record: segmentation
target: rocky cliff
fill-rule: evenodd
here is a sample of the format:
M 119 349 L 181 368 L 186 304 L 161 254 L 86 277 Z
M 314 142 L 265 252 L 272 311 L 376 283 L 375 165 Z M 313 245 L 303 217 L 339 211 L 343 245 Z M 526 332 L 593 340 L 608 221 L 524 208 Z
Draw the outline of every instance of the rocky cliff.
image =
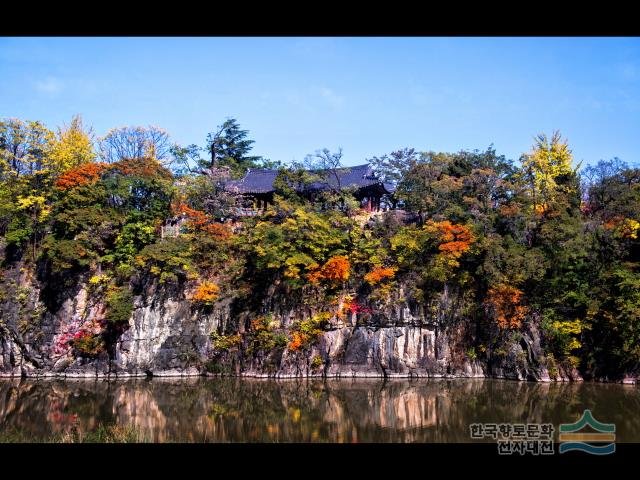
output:
M 206 312 L 194 309 L 181 292 L 153 284 L 145 286 L 134 298 L 134 308 L 127 327 L 115 336 L 109 349 L 89 357 L 77 354 L 68 344 L 68 339 L 83 323 L 103 317 L 104 305 L 92 296 L 90 285 L 82 282 L 70 289 L 56 293 L 59 302 L 53 307 L 42 299 L 52 292 L 43 292 L 32 271 L 18 266 L 4 273 L 0 327 L 0 376 L 120 377 L 141 376 L 188 376 L 225 373 L 232 375 L 281 378 L 304 376 L 349 377 L 490 377 L 537 381 L 582 380 L 577 372 L 550 364 L 541 347 L 541 340 L 535 319 L 501 351 L 477 353 L 468 347 L 474 343 L 472 323 L 461 314 L 453 295 L 445 291 L 427 316 L 423 307 L 413 302 L 400 301 L 378 308 L 374 318 L 353 313 L 343 318 L 333 317 L 313 344 L 301 351 L 280 348 L 264 351 L 239 347 L 228 351 L 218 352 L 212 344 L 211 332 L 244 331 L 249 312 L 236 302 L 222 301 Z M 273 314 L 276 323 L 286 329 L 295 319 L 308 314 L 308 309 L 278 305 Z M 274 298 L 269 298 L 270 306 L 274 307 Z

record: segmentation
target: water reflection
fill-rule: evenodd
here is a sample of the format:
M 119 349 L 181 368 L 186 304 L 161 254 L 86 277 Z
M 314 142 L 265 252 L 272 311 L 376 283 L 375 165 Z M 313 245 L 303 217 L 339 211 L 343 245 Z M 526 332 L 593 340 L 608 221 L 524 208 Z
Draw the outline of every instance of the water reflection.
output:
M 544 384 L 483 379 L 421 380 L 321 380 L 277 381 L 238 379 L 168 379 L 134 380 L 113 382 L 78 380 L 0 380 L 0 430 L 17 430 L 35 439 L 65 431 L 75 424 L 80 431 L 93 431 L 99 423 L 137 426 L 152 441 L 215 442 L 469 442 L 469 423 L 552 423 L 556 425 L 575 421 L 585 408 L 590 408 L 598 420 L 616 424 L 618 441 L 640 441 L 640 389 L 633 386 L 598 384 Z

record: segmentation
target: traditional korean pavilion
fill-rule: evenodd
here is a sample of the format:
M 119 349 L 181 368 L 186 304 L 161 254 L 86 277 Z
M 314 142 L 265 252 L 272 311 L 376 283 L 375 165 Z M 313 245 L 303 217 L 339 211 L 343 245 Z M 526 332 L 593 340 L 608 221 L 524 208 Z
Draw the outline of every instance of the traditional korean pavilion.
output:
M 394 189 L 392 185 L 384 183 L 375 176 L 370 165 L 366 164 L 350 167 L 346 167 L 335 170 L 322 170 L 312 172 L 322 179 L 299 189 L 309 194 L 331 188 L 354 189 L 354 197 L 361 202 L 362 207 L 370 211 L 379 211 L 381 206 L 381 200 L 384 195 L 392 193 Z M 230 192 L 239 194 L 252 201 L 255 208 L 265 208 L 268 204 L 273 202 L 274 189 L 273 184 L 278 174 L 278 170 L 260 169 L 249 169 L 243 179 L 226 182 L 225 189 Z

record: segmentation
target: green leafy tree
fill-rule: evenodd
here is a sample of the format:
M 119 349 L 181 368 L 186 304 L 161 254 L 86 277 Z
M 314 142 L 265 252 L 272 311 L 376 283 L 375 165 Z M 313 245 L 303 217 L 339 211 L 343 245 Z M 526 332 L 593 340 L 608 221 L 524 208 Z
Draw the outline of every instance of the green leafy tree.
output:
M 462 180 L 450 174 L 449 170 L 452 160 L 449 154 L 428 152 L 430 153 L 421 153 L 417 159 L 412 161 L 396 190 L 396 197 L 402 201 L 407 210 L 418 213 L 421 223 L 430 217 L 442 215 L 449 204 L 448 200 L 453 192 L 462 188 Z
M 35 261 L 40 243 L 45 232 L 45 225 L 50 211 L 51 193 L 51 185 L 54 173 L 58 169 L 49 156 L 52 146 L 54 134 L 39 122 L 25 122 L 15 119 L 0 121 L 0 232 L 4 233 L 6 241 L 13 251 L 22 252 L 26 246 L 31 253 L 31 259 Z
M 308 207 L 290 204 L 276 197 L 275 205 L 264 220 L 259 220 L 250 230 L 247 246 L 250 250 L 253 267 L 262 273 L 271 272 L 270 278 L 277 278 L 295 286 L 301 286 L 308 283 L 305 275 L 326 262 L 330 257 L 345 254 L 345 245 L 348 240 L 348 219 L 339 213 L 334 211 L 319 213 Z

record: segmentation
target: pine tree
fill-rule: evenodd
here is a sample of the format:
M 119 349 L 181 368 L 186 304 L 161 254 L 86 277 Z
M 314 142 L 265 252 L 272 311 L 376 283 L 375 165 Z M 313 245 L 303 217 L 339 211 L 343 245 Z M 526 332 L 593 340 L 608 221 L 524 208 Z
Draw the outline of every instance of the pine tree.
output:
M 244 174 L 248 168 L 253 168 L 261 166 L 262 157 L 248 155 L 252 148 L 254 141 L 247 138 L 249 131 L 241 129 L 239 124 L 235 118 L 229 118 L 218 129 L 215 133 L 210 133 L 207 137 L 207 148 L 211 155 L 211 159 L 206 166 L 212 169 L 223 167 L 230 167 L 233 176 L 240 176 Z

